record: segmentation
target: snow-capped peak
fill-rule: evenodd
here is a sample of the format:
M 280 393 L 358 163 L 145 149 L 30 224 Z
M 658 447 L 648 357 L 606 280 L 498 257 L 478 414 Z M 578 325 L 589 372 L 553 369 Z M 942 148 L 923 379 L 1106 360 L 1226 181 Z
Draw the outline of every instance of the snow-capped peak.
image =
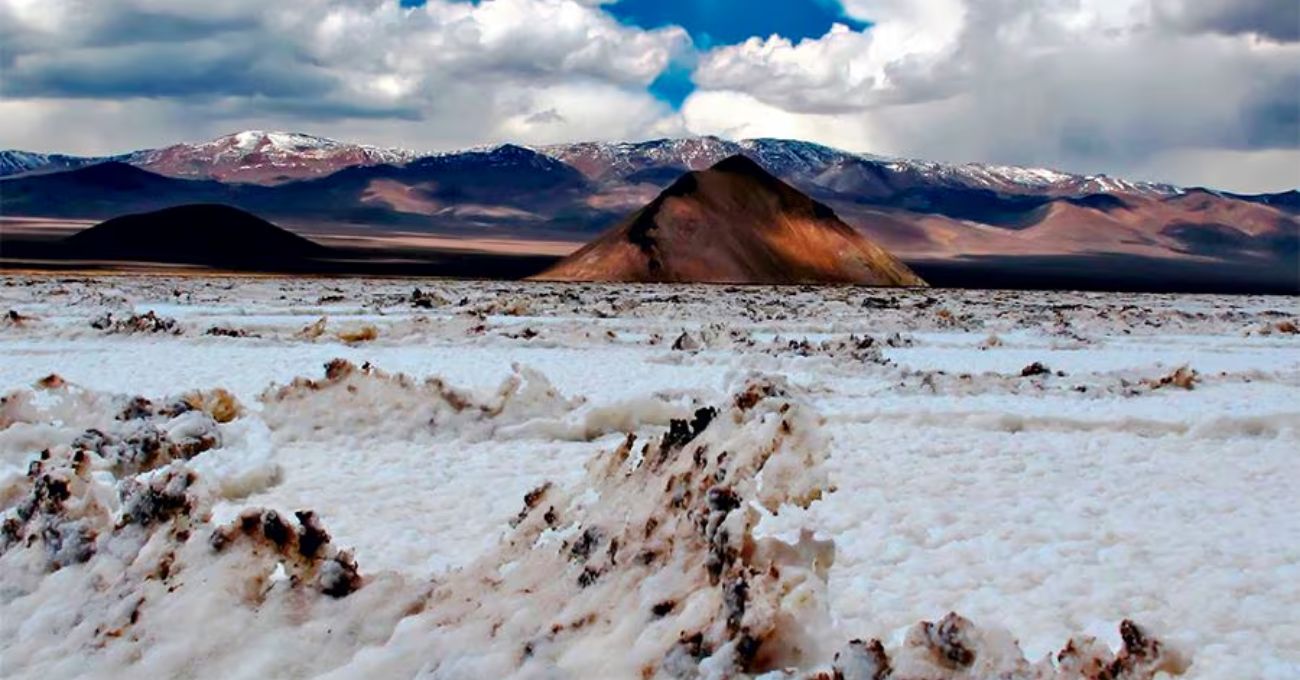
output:
M 318 156 L 357 150 L 365 152 L 368 156 L 398 159 L 408 159 L 424 155 L 417 152 L 404 149 L 392 149 L 344 142 L 328 138 L 296 132 L 245 130 L 195 144 L 180 144 L 161 150 L 187 148 L 198 154 L 208 153 L 232 156 L 244 154 L 314 155 Z
M 325 175 L 346 167 L 387 164 L 404 164 L 426 154 L 404 149 L 392 149 L 348 143 L 328 138 L 294 132 L 245 130 L 200 143 L 176 145 L 135 154 L 131 160 L 135 165 L 166 175 L 240 182 L 276 183 Z
M 335 140 L 300 133 L 252 130 L 246 130 L 211 142 L 207 145 L 219 145 L 230 139 L 234 147 L 241 150 L 250 151 L 269 147 L 279 151 L 304 151 L 316 149 L 328 149 L 348 146 Z

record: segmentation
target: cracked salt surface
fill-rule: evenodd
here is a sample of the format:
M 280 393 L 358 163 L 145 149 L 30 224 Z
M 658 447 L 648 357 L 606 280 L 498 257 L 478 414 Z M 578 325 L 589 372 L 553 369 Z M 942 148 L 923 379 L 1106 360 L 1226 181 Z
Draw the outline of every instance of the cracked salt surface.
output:
M 0 508 L 7 522 L 0 559 L 0 669 L 6 677 L 154 676 L 493 675 L 722 677 L 787 668 L 864 673 L 880 660 L 869 646 L 845 646 L 849 638 L 878 638 L 896 677 L 1075 677 L 1300 678 L 1300 500 L 1293 481 L 1300 477 L 1300 337 L 1289 332 L 1300 313 L 1295 298 L 1120 295 L 753 287 L 575 286 L 455 282 L 137 276 L 99 279 L 3 278 L 0 309 L 19 313 L 0 322 Z M 203 402 L 192 391 L 226 387 L 242 408 L 210 444 L 190 445 Z M 110 311 L 117 320 L 148 312 L 176 319 L 179 335 L 91 329 L 90 322 Z M 680 448 L 656 449 L 674 417 L 688 422 L 703 405 L 721 414 Z M 314 535 L 297 511 L 310 509 L 330 538 L 320 554 L 301 555 Z M 1077 634 L 1094 635 L 1120 658 L 1083 640 L 1050 663 L 1038 661 Z M 90 427 L 123 444 L 88 451 L 75 442 Z M 368 323 L 379 332 L 372 341 L 347 345 L 337 335 Z M 163 485 L 141 521 L 138 497 L 152 478 Z M 1129 618 L 1163 641 L 1158 649 L 1142 635 L 1116 633 Z M 124 451 L 151 462 L 140 472 L 113 461 Z M 209 545 L 219 527 L 236 527 L 228 548 Z M 709 485 L 733 489 L 741 504 L 719 503 Z M 1184 364 L 1191 390 L 1162 380 Z M 155 430 L 174 459 L 147 453 Z M 153 405 L 118 419 L 136 394 Z M 324 329 L 312 339 L 301 331 L 324 316 Z M 637 438 L 625 461 L 617 457 L 629 432 Z M 697 351 L 671 349 L 684 331 Z M 415 307 L 417 286 L 437 304 Z M 248 337 L 207 335 L 215 327 Z M 1047 370 L 1021 376 L 1036 361 Z

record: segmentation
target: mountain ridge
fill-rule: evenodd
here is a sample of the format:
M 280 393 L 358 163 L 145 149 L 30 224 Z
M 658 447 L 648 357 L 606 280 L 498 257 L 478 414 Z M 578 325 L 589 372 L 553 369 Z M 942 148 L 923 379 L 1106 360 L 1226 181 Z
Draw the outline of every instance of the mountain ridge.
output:
M 507 147 L 526 148 L 570 164 L 593 180 L 606 179 L 640 162 L 679 163 L 683 170 L 702 169 L 738 152 L 754 156 L 767 167 L 810 174 L 828 168 L 837 162 L 862 162 L 878 164 L 897 173 L 917 173 L 968 186 L 1009 190 L 1069 190 L 1076 193 L 1128 191 L 1172 194 L 1183 189 L 1170 184 L 1117 179 L 1104 174 L 1089 175 L 1044 168 L 977 163 L 941 163 L 842 150 L 820 144 L 793 139 L 757 138 L 732 141 L 713 136 L 702 136 L 614 142 L 584 142 L 538 145 L 499 144 L 436 152 L 358 144 L 297 132 L 245 130 L 202 142 L 177 144 L 107 156 L 84 156 L 36 153 L 12 149 L 0 151 L 0 178 L 44 170 L 49 164 L 67 169 L 116 159 L 168 176 L 252 183 L 279 183 L 322 176 L 347 167 L 386 164 L 399 165 L 424 159 L 496 151 Z M 609 167 L 592 167 L 600 162 Z

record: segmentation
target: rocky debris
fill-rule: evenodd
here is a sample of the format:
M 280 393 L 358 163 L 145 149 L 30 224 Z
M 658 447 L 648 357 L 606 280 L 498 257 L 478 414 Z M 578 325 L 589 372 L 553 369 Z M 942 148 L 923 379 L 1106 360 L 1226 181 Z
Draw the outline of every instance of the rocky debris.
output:
M 790 396 L 790 389 L 788 383 L 783 379 L 775 377 L 761 376 L 752 376 L 746 382 L 745 387 L 733 397 L 733 403 L 739 411 L 748 411 L 765 399 L 774 399 L 786 398 Z
M 111 312 L 97 318 L 90 323 L 92 328 L 116 334 L 128 334 L 159 333 L 175 335 L 181 334 L 182 330 L 173 318 L 157 316 L 152 310 L 142 314 L 129 316 L 125 318 L 115 318 Z
M 756 399 L 747 410 L 699 408 L 690 419 L 676 419 L 654 449 L 635 455 L 636 438 L 629 436 L 620 447 L 592 461 L 587 482 L 564 490 L 545 485 L 527 494 L 513 530 L 497 553 L 484 558 L 481 565 L 452 576 L 434 592 L 429 625 L 445 620 L 487 619 L 513 612 L 508 640 L 499 636 L 491 644 L 519 648 L 523 674 L 556 668 L 565 648 L 591 635 L 604 636 L 619 630 L 622 610 L 635 611 L 663 623 L 664 634 L 638 638 L 637 650 L 622 661 L 630 674 L 656 675 L 713 663 L 733 674 L 780 668 L 810 652 L 797 630 L 786 628 L 783 596 L 829 566 L 829 548 L 808 538 L 796 549 L 752 536 L 759 517 L 751 501 L 778 513 L 785 504 L 807 505 L 825 479 L 816 462 L 824 453 L 813 422 L 792 403 L 774 396 Z M 504 596 L 465 607 L 463 593 L 481 588 L 483 573 L 495 574 L 493 591 Z M 572 531 L 572 538 L 549 550 L 533 548 L 542 531 Z M 598 493 L 595 504 L 573 505 L 586 488 Z M 559 528 L 551 510 L 566 507 L 572 510 Z M 778 391 L 754 384 L 741 391 L 774 395 Z M 504 594 L 526 592 L 529 598 L 512 604 Z M 568 602 L 561 620 L 551 602 Z M 769 481 L 761 491 L 754 480 L 760 473 Z M 689 598 L 695 603 L 687 610 L 677 604 Z M 505 562 L 514 565 L 507 573 L 499 569 Z
M 1020 373 L 1021 377 L 1031 377 L 1051 374 L 1051 370 L 1040 362 L 1034 362 L 1024 367 Z
M 905 348 L 915 346 L 916 340 L 909 335 L 905 335 L 895 332 L 886 337 L 883 342 L 886 346 L 893 348 Z
M 379 331 L 374 325 L 364 325 L 357 328 L 341 331 L 337 335 L 338 339 L 345 343 L 354 345 L 372 341 L 379 337 Z
M 20 328 L 24 327 L 29 323 L 33 321 L 33 317 L 21 314 L 17 310 L 11 309 L 0 319 L 0 325 L 7 327 Z
M 176 461 L 184 461 L 221 446 L 223 437 L 220 425 L 237 420 L 243 413 L 242 405 L 225 389 L 198 390 L 167 399 L 153 400 L 143 397 L 96 393 L 66 382 L 60 376 L 52 374 L 37 382 L 36 391 L 20 390 L 4 396 L 0 403 L 0 430 L 20 423 L 41 427 L 57 422 L 60 444 L 49 449 L 55 458 L 71 456 L 93 469 L 109 471 L 119 477 L 135 475 L 167 466 Z
M 937 622 L 922 622 L 909 629 L 900 648 L 889 652 L 879 640 L 853 640 L 835 656 L 830 677 L 836 680 L 972 680 L 988 678 L 1035 680 L 1150 680 L 1179 676 L 1191 665 L 1183 656 L 1153 639 L 1137 625 L 1127 620 L 1119 624 L 1123 646 L 1117 655 L 1092 637 L 1073 638 L 1057 655 L 1032 663 L 1025 659 L 1018 645 L 1005 632 L 981 628 L 953 612 Z
M 413 307 L 423 309 L 430 309 L 447 305 L 451 302 L 437 293 L 432 291 L 424 291 L 419 288 L 415 288 L 412 292 L 409 298 L 409 304 Z
M 673 351 L 696 351 L 703 349 L 704 345 L 702 341 L 688 332 L 683 331 L 672 344 Z
M 122 421 L 127 421 L 157 417 L 173 418 L 191 411 L 203 412 L 218 422 L 224 423 L 233 420 L 243 413 L 242 407 L 231 393 L 223 388 L 215 388 L 211 390 L 199 390 L 188 392 L 178 397 L 156 402 L 140 396 L 126 398 L 115 419 Z
M 553 484 L 548 481 L 530 491 L 525 496 L 523 500 L 524 507 L 511 522 L 512 527 L 516 526 L 526 518 L 530 512 L 540 504 L 548 492 L 553 488 Z
M 214 326 L 207 329 L 203 334 L 207 336 L 220 337 L 237 338 L 258 337 L 243 329 L 238 329 L 220 326 Z
M 1156 390 L 1172 386 L 1192 391 L 1200 378 L 1199 374 L 1188 366 L 1184 365 L 1166 375 L 1156 379 L 1147 379 L 1142 382 L 1151 389 Z
M 322 317 L 315 322 L 304 327 L 294 334 L 294 338 L 302 340 L 315 340 L 322 336 L 325 332 L 328 321 L 326 317 Z
M 1283 335 L 1291 335 L 1300 334 L 1300 325 L 1295 321 L 1288 319 L 1285 319 L 1276 321 L 1268 320 L 1258 323 L 1246 330 L 1246 335 L 1262 336 Z
M 885 680 L 891 677 L 892 669 L 888 657 L 880 640 L 873 639 L 869 642 L 855 639 L 851 641 L 846 648 L 835 655 L 832 671 L 834 680 Z
M 817 356 L 826 356 L 838 358 L 847 358 L 860 362 L 884 364 L 888 363 L 883 354 L 880 343 L 868 335 L 859 336 L 855 334 L 845 339 L 835 339 L 825 340 L 819 343 L 812 343 L 806 339 L 789 341 L 784 349 L 798 356 L 806 357 Z
M 197 412 L 192 412 L 177 417 L 164 426 L 151 422 L 142 423 L 123 435 L 112 434 L 96 429 L 86 430 L 71 443 L 74 449 L 93 453 L 105 461 L 119 476 L 144 472 L 168 465 L 174 461 L 188 460 L 220 445 L 220 434 L 210 416 Z
M 310 584 L 322 593 L 337 598 L 345 597 L 361 588 L 363 581 L 351 552 L 335 548 L 315 513 L 308 511 L 296 511 L 294 523 L 286 519 L 274 510 L 252 509 L 245 511 L 231 524 L 215 529 L 209 536 L 209 544 L 215 552 L 221 552 L 245 542 L 255 551 L 269 551 L 288 572 L 291 586 Z
M 215 388 L 210 390 L 191 391 L 181 396 L 181 400 L 192 409 L 205 413 L 218 423 L 228 423 L 243 415 L 243 408 L 234 395 L 224 388 Z
M 900 306 L 899 300 L 894 296 L 884 297 L 876 297 L 868 296 L 863 299 L 862 303 L 862 307 L 868 309 L 898 309 Z
M 182 399 L 155 400 L 90 394 L 58 384 L 55 399 L 71 399 L 80 406 L 119 411 L 122 418 L 108 421 L 107 429 L 91 429 L 39 453 L 21 479 L 0 478 L 0 570 L 11 593 L 25 593 L 43 583 L 44 574 L 79 565 L 88 565 L 59 579 L 60 586 L 77 600 L 77 622 L 59 631 L 99 648 L 116 638 L 140 639 L 135 627 L 152 611 L 230 598 L 228 606 L 239 606 L 241 593 L 260 606 L 272 590 L 320 593 L 326 600 L 345 598 L 365 584 L 351 553 L 336 548 L 315 513 L 300 510 L 289 520 L 270 510 L 248 511 L 230 526 L 212 527 L 209 520 L 215 493 L 184 460 L 221 443 L 215 419 L 202 409 L 235 417 L 235 400 L 222 389 L 191 393 L 192 405 L 181 409 Z M 42 425 L 51 433 L 66 431 L 49 427 L 63 412 L 51 405 L 47 411 L 22 411 L 23 422 Z M 284 620 L 305 617 L 310 602 L 295 594 L 284 602 L 295 612 Z M 289 577 L 283 586 L 272 577 L 281 568 Z
M 443 429 L 464 428 L 467 435 L 489 436 L 498 428 L 538 418 L 558 418 L 572 411 L 581 401 L 564 398 L 540 372 L 518 365 L 491 396 L 485 397 L 453 387 L 435 376 L 421 381 L 402 374 L 389 374 L 367 364 L 359 367 L 345 360 L 336 359 L 325 365 L 325 379 L 297 378 L 288 385 L 271 387 L 262 394 L 263 418 L 279 437 L 291 439 L 340 434 L 351 437 L 385 438 L 426 436 Z M 381 411 L 372 406 L 381 403 L 386 406 Z
M 191 515 L 195 508 L 195 500 L 190 494 L 190 488 L 197 482 L 197 475 L 192 471 L 181 468 L 171 468 L 144 481 L 133 478 L 125 478 L 118 487 L 122 506 L 120 524 L 125 525 L 133 524 L 144 527 L 167 522 L 179 517 Z
M 540 332 L 530 327 L 526 327 L 519 331 L 514 333 L 503 333 L 504 337 L 514 339 L 531 340 L 540 336 Z
M 529 300 L 522 297 L 510 296 L 493 297 L 477 305 L 470 307 L 463 305 L 465 312 L 479 318 L 485 318 L 489 316 L 528 316 L 534 314 L 534 306 Z
M 89 561 L 97 551 L 98 537 L 104 526 L 95 520 L 108 512 L 91 490 L 88 467 L 85 463 L 84 454 L 57 458 L 47 449 L 39 459 L 30 463 L 26 477 L 26 489 L 11 510 L 6 506 L 3 522 L 0 526 L 0 556 L 12 549 L 41 549 L 42 563 L 45 571 L 55 571 L 71 565 Z
M 68 385 L 62 377 L 57 374 L 52 373 L 37 381 L 36 385 L 39 389 L 50 390 L 60 389 Z
M 954 613 L 950 613 L 937 623 L 923 622 L 911 630 L 904 644 L 909 647 L 925 649 L 936 663 L 946 669 L 955 671 L 970 667 L 976 659 L 975 644 L 970 632 L 972 623 Z

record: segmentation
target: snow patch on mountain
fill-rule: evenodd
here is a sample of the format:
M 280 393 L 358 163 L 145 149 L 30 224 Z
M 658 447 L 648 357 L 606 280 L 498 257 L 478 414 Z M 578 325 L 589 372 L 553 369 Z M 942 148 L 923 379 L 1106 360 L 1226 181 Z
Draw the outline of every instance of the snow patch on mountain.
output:
M 900 184 L 933 183 L 963 188 L 989 190 L 1001 193 L 1044 193 L 1057 196 L 1076 196 L 1094 193 L 1133 193 L 1162 196 L 1180 194 L 1182 190 L 1171 185 L 1121 180 L 1102 175 L 1083 176 L 1050 169 L 971 163 L 957 165 L 848 152 L 809 142 L 766 138 L 729 141 L 713 137 L 700 137 L 633 142 L 560 144 L 536 147 L 538 151 L 573 165 L 594 181 L 625 179 L 639 171 L 655 167 L 674 167 L 683 170 L 701 170 L 731 155 L 742 154 L 751 157 L 773 173 L 786 179 L 833 188 L 833 177 L 854 169 L 879 176 L 880 181 Z
M 412 150 L 359 145 L 301 133 L 257 130 L 247 130 L 197 144 L 179 144 L 160 149 L 132 153 L 131 163 L 148 170 L 171 176 L 239 182 L 276 183 L 325 175 L 347 167 L 388 164 L 403 165 L 426 154 Z

